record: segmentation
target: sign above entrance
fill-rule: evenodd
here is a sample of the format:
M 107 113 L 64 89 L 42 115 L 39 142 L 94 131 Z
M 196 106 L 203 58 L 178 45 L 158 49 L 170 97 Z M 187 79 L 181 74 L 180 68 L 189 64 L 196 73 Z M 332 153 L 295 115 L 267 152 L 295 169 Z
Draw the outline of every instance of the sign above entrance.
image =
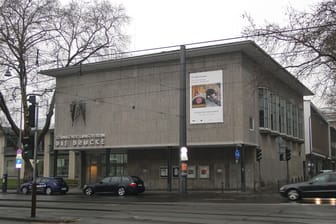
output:
M 86 135 L 78 135 L 60 136 L 56 136 L 55 139 L 55 149 L 76 149 L 93 148 L 97 148 L 105 146 L 105 134 L 88 134 Z

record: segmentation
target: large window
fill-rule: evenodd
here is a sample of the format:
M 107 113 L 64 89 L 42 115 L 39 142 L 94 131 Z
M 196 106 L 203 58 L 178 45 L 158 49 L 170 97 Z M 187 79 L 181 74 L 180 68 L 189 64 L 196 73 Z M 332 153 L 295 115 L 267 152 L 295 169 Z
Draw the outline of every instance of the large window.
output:
M 68 156 L 69 155 L 59 155 L 57 159 L 57 176 L 61 176 L 65 177 L 68 176 L 69 161 Z
M 286 101 L 284 99 L 280 98 L 279 107 L 279 129 L 280 133 L 286 133 Z
M 259 98 L 259 126 L 265 128 L 269 128 L 269 92 L 267 88 L 259 88 L 258 92 Z
M 300 109 L 298 111 L 298 137 L 302 139 L 303 139 L 303 134 L 304 136 L 303 129 L 303 115 L 304 117 L 303 112 L 303 111 L 304 110 Z
M 298 137 L 298 110 L 297 106 L 293 105 L 292 111 L 293 117 L 293 136 Z
M 264 87 L 258 88 L 259 112 L 259 127 L 265 128 L 291 136 L 303 138 L 303 110 L 298 108 L 301 106 L 299 106 L 288 101 L 272 92 L 268 89 Z
M 293 133 L 292 129 L 293 123 L 293 122 L 292 105 L 291 103 L 287 103 L 286 110 L 286 115 L 287 121 L 286 119 L 287 129 L 287 133 L 288 135 L 292 135 Z
M 117 176 L 123 175 L 127 175 L 127 153 L 111 153 L 110 156 L 110 164 L 109 175 L 112 176 L 118 175 Z
M 278 130 L 278 124 L 277 126 L 278 122 L 277 120 L 278 115 L 277 117 L 278 112 L 277 101 L 278 96 L 273 93 L 270 94 L 271 98 L 270 97 L 271 101 L 270 122 L 271 127 L 269 127 L 273 130 L 279 131 Z

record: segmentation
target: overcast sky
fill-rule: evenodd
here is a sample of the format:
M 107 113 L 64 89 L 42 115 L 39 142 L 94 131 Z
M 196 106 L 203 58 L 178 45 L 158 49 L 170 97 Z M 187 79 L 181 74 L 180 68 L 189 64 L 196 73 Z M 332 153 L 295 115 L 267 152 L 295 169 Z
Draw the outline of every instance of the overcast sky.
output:
M 127 13 L 131 18 L 131 23 L 128 29 L 128 33 L 131 37 L 131 41 L 130 50 L 140 50 L 144 49 L 184 44 L 222 39 L 240 36 L 243 28 L 247 23 L 242 15 L 246 13 L 250 15 L 255 19 L 256 23 L 262 25 L 266 21 L 280 23 L 286 22 L 286 12 L 289 5 L 299 10 L 309 10 L 313 4 L 320 2 L 322 0 L 221 0 L 111 0 L 112 2 L 121 3 L 125 6 Z

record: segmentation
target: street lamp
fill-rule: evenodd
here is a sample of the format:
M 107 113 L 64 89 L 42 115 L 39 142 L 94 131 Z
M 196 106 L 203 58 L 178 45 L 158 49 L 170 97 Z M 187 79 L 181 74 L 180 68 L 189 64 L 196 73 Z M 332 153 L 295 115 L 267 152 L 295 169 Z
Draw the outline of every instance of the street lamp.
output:
M 9 68 L 8 66 L 6 73 L 3 75 L 6 77 L 11 77 L 12 75 L 9 69 Z
M 34 140 L 33 159 L 32 166 L 33 164 L 33 173 L 32 192 L 32 199 L 31 212 L 31 216 L 33 219 L 36 215 L 36 171 L 37 153 L 37 149 L 38 141 L 37 143 L 38 124 L 38 104 L 36 101 L 36 96 L 41 96 L 41 94 L 27 94 L 29 97 L 28 101 L 32 104 L 33 107 L 35 107 L 35 114 L 33 115 L 35 119 L 34 120 L 35 122 L 34 127 L 35 125 Z

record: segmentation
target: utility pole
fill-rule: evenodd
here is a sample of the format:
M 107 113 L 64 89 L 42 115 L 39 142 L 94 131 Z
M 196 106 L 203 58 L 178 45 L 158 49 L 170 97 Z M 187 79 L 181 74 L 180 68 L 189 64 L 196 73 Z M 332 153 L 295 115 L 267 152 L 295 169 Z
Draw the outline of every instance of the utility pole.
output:
M 187 144 L 186 137 L 186 50 L 184 45 L 181 45 L 180 48 L 180 116 L 179 131 L 180 135 L 179 137 L 180 159 L 180 193 L 185 194 L 187 191 L 187 152 L 188 151 L 186 145 Z
M 31 203 L 32 201 L 31 208 L 31 216 L 32 218 L 36 217 L 36 179 L 37 175 L 36 171 L 37 171 L 36 167 L 37 159 L 37 149 L 38 141 L 37 143 L 38 127 L 38 104 L 36 101 L 36 97 L 37 95 L 40 96 L 39 94 L 28 94 L 30 98 L 29 99 L 28 101 L 35 107 L 34 122 L 35 129 L 34 134 L 34 140 L 33 159 L 32 165 L 33 169 L 33 173 L 32 190 L 32 196 Z

